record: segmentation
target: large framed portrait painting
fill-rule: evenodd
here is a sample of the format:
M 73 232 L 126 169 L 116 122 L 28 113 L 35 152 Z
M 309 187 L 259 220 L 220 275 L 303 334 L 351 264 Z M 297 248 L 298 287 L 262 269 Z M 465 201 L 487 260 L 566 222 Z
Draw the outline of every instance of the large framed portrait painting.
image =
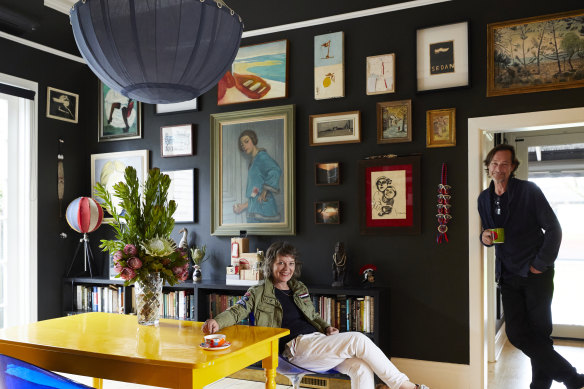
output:
M 360 221 L 360 234 L 408 235 L 420 234 L 420 156 L 410 156 L 408 157 L 382 158 L 368 159 L 359 161 Z
M 252 235 L 295 235 L 294 188 L 294 105 L 273 107 L 215 114 L 211 116 L 211 235 L 239 236 L 242 231 Z

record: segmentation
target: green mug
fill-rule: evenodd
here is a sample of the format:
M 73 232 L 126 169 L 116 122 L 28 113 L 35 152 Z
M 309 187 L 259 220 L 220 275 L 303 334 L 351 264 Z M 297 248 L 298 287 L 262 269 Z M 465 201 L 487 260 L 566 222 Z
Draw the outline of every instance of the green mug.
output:
M 499 244 L 504 243 L 505 237 L 504 228 L 494 228 L 486 230 L 490 232 L 491 232 L 492 239 L 494 244 Z

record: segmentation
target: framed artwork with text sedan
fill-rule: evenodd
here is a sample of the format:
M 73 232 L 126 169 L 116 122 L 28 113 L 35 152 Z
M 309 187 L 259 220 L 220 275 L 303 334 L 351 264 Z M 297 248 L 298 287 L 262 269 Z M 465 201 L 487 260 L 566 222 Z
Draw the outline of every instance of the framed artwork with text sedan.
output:
M 47 109 L 46 116 L 49 118 L 61 120 L 74 123 L 78 123 L 78 117 L 79 95 L 74 93 L 68 92 L 54 88 L 48 86 L 47 91 Z
M 349 143 L 357 143 L 361 142 L 360 116 L 360 111 L 351 111 L 347 112 L 313 115 L 309 115 L 309 143 L 311 146 L 326 145 Z
M 368 159 L 359 161 L 359 182 L 360 234 L 406 235 L 420 234 L 420 156 L 409 156 L 407 157 L 383 158 Z
M 417 49 L 417 92 L 468 86 L 470 82 L 469 61 L 469 23 L 465 21 L 446 25 L 418 29 L 416 33 Z
M 193 124 L 185 124 L 183 125 L 167 126 L 161 127 L 160 143 L 161 147 L 161 157 L 172 157 L 193 155 Z
M 232 112 L 212 114 L 210 126 L 211 132 L 211 234 L 232 236 L 244 231 L 251 235 L 295 235 L 294 141 L 294 105 L 280 106 Z
M 487 97 L 512 94 L 546 91 L 569 88 L 584 87 L 584 10 L 582 10 L 488 24 L 487 29 Z
M 426 124 L 427 128 L 426 147 L 430 148 L 435 147 L 447 147 L 456 146 L 455 115 L 455 108 L 432 110 L 427 111 Z
M 389 143 L 412 142 L 412 115 L 411 100 L 402 100 L 400 101 L 394 101 L 377 103 L 377 144 Z
M 99 101 L 98 134 L 98 142 L 112 141 L 134 139 L 138 139 L 142 137 L 142 128 L 141 117 L 142 103 L 122 95 L 104 84 L 100 80 Z

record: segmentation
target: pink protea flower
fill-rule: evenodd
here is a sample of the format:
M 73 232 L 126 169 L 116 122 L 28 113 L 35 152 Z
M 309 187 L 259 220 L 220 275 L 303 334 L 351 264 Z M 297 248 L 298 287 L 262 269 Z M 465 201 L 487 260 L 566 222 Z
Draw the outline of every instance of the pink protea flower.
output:
M 188 270 L 181 273 L 181 274 L 176 277 L 181 281 L 185 281 L 187 278 L 189 273 Z
M 120 249 L 113 254 L 114 263 L 115 262 L 117 262 L 123 259 L 123 253 Z
M 128 267 L 124 267 L 121 271 L 120 274 L 121 278 L 127 281 L 133 279 L 136 275 L 134 270 Z
M 132 255 L 132 256 L 137 254 L 137 248 L 132 244 L 126 244 L 123 250 L 126 255 Z
M 172 272 L 173 270 L 174 275 L 178 276 L 184 271 L 182 266 L 176 266 L 178 267 L 173 267 Z
M 123 267 L 119 262 L 116 262 L 114 265 L 114 270 L 117 272 L 115 273 L 120 273 L 122 271 Z
M 138 257 L 131 257 L 127 262 L 128 266 L 133 269 L 137 269 L 141 268 L 143 263 L 142 262 Z

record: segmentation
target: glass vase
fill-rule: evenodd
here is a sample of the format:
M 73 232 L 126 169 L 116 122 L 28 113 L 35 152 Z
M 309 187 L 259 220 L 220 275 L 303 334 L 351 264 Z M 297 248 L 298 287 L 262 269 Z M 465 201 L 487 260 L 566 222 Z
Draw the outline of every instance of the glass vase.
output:
M 135 285 L 136 307 L 138 324 L 149 326 L 158 326 L 160 317 L 160 309 L 162 298 L 162 289 L 163 279 L 161 278 L 159 273 L 150 273 L 142 280 L 136 281 Z

